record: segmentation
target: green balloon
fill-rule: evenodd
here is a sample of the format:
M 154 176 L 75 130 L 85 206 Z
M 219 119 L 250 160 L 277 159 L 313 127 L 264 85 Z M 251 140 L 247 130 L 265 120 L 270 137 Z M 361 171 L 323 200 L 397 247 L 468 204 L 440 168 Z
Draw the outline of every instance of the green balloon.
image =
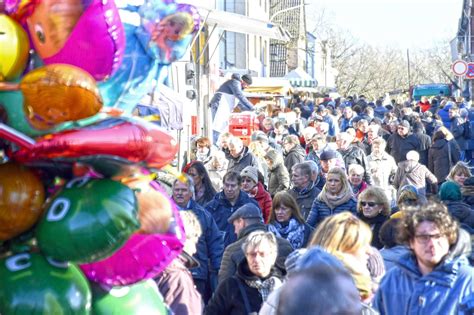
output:
M 36 230 L 36 237 L 40 248 L 44 254 L 61 261 L 70 261 L 78 263 L 88 263 L 101 260 L 111 255 L 122 246 L 131 235 L 141 227 L 138 218 L 138 203 L 133 190 L 118 182 L 108 179 L 93 179 L 84 177 L 75 179 L 67 184 L 63 189 L 50 203 Z
M 39 254 L 31 253 L 21 253 L 0 260 L 0 314 L 4 315 L 56 314 L 91 314 L 91 301 L 92 297 L 88 282 L 77 266 L 70 263 L 59 262 L 46 258 Z
M 152 280 L 147 280 L 130 286 L 120 287 L 115 287 L 109 290 L 106 290 L 98 285 L 93 285 L 92 288 L 93 297 L 92 306 L 93 313 L 96 315 L 119 315 L 123 314 L 132 315 L 153 314 L 158 315 L 164 315 L 168 314 L 167 308 L 163 301 L 163 299 L 157 288 L 156 283 Z

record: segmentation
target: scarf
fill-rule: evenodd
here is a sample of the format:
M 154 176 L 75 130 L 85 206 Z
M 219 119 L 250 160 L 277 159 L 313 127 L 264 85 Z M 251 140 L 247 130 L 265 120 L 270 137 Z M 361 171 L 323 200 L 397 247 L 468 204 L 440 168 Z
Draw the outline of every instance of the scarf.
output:
M 341 191 L 340 194 L 336 195 L 331 195 L 326 191 L 325 186 L 322 191 L 317 198 L 323 202 L 332 210 L 348 201 L 352 198 L 353 198 L 353 193 L 351 189 L 351 188 Z
M 340 260 L 351 275 L 358 290 L 362 300 L 366 299 L 372 295 L 372 286 L 373 286 L 371 277 L 366 265 L 363 264 L 351 254 L 343 253 L 338 251 L 331 253 Z
M 262 297 L 262 301 L 265 302 L 270 293 L 274 290 L 275 286 L 277 286 L 277 287 L 281 285 L 281 281 L 277 278 L 272 276 L 264 280 L 259 279 L 253 280 L 245 280 L 246 283 L 249 287 L 256 288 L 259 292 Z
M 276 236 L 284 238 L 288 240 L 294 249 L 298 249 L 304 246 L 304 224 L 300 223 L 294 218 L 290 218 L 287 225 L 284 225 L 277 221 L 274 222 L 268 225 L 268 230 L 276 235 Z

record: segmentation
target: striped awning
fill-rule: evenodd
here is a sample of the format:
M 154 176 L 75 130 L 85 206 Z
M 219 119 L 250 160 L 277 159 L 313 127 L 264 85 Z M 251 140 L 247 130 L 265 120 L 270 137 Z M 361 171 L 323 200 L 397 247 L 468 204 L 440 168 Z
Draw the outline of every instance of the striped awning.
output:
M 317 86 L 318 82 L 302 69 L 301 68 L 297 68 L 297 69 L 291 71 L 284 77 L 290 82 L 293 87 L 304 87 L 313 88 Z

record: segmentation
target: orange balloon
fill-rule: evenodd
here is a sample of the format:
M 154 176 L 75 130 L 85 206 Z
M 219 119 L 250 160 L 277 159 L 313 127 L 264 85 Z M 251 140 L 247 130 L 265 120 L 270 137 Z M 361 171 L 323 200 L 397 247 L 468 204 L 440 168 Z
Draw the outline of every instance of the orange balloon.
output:
M 27 230 L 36 223 L 43 211 L 42 207 L 45 200 L 45 195 L 44 188 L 40 180 L 27 168 L 18 164 L 12 163 L 0 164 L 0 240 L 4 241 L 16 236 Z
M 150 186 L 150 179 L 147 175 L 136 179 L 122 180 L 122 182 L 130 188 L 134 190 L 138 201 L 139 209 L 139 218 L 141 229 L 140 227 L 139 233 L 148 234 L 165 233 L 169 231 L 169 227 L 173 214 L 171 201 L 161 192 L 156 190 Z
M 92 116 L 99 112 L 102 106 L 102 100 L 94 78 L 90 74 L 79 68 L 74 66 L 62 64 L 52 64 L 34 70 L 28 73 L 22 80 L 20 87 L 23 93 L 25 99 L 24 104 L 24 109 L 28 120 L 32 126 L 38 129 L 43 130 L 49 129 L 60 123 L 68 121 L 74 121 Z

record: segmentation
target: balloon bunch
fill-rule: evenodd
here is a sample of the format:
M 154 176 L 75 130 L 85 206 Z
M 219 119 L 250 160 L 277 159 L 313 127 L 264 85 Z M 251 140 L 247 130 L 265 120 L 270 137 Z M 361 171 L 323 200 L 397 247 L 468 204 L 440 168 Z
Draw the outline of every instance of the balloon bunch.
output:
M 168 0 L 145 0 L 141 7 L 124 5 L 127 1 L 77 0 L 0 0 L 0 149 L 6 154 L 0 168 L 0 314 L 62 313 L 83 314 L 165 314 L 166 310 L 153 279 L 182 251 L 185 239 L 183 225 L 176 207 L 172 200 L 154 179 L 153 172 L 168 165 L 175 157 L 179 147 L 174 138 L 158 126 L 130 114 L 141 98 L 166 77 L 166 66 L 183 56 L 199 27 L 200 19 L 195 8 Z M 130 14 L 138 16 L 138 23 L 126 19 Z

